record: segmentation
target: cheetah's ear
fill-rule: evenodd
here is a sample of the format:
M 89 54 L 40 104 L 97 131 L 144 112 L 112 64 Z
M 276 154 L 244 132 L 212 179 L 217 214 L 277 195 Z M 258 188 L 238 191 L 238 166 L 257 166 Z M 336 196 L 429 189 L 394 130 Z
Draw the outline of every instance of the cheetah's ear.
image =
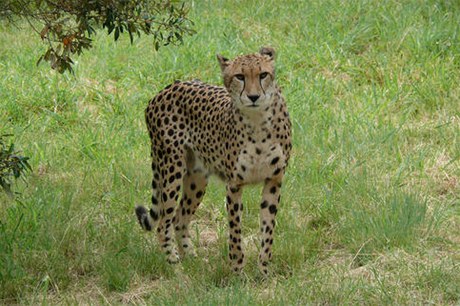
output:
M 228 65 L 229 65 L 230 61 L 229 59 L 222 56 L 218 54 L 217 57 L 218 60 L 222 71 L 223 72 Z
M 271 47 L 262 47 L 259 52 L 259 53 L 263 55 L 267 55 L 270 59 L 270 60 L 274 60 L 275 58 L 275 50 Z

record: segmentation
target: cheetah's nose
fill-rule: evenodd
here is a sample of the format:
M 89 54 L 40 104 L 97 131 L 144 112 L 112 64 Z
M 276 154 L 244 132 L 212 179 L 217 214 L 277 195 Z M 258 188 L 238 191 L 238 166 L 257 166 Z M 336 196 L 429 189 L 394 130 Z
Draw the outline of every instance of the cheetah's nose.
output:
M 257 101 L 260 96 L 258 95 L 248 95 L 248 98 L 254 103 Z

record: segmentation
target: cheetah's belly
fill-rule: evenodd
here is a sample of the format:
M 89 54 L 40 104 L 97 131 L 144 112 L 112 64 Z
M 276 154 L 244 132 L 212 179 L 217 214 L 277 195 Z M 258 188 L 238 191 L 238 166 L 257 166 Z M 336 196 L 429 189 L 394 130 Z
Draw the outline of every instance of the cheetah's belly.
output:
M 241 151 L 236 166 L 236 176 L 241 183 L 248 184 L 258 183 L 277 175 L 281 172 L 281 169 L 285 167 L 286 161 L 281 146 L 278 144 L 251 144 Z

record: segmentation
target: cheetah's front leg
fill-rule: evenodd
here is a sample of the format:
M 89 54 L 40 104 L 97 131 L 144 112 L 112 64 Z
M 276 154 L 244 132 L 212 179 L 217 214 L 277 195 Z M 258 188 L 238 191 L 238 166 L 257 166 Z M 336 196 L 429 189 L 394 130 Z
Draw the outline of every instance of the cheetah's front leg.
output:
M 280 197 L 281 179 L 279 178 L 276 180 L 272 179 L 266 181 L 263 189 L 260 216 L 261 245 L 259 257 L 259 268 L 266 276 L 268 273 L 268 263 L 272 256 L 273 233 L 275 226 L 275 217 L 277 213 Z
M 243 207 L 241 199 L 242 199 L 242 189 L 236 186 L 227 185 L 227 189 L 226 206 L 228 214 L 229 228 L 229 256 L 231 263 L 232 270 L 236 272 L 240 272 L 243 266 L 244 256 L 241 244 L 241 214 Z

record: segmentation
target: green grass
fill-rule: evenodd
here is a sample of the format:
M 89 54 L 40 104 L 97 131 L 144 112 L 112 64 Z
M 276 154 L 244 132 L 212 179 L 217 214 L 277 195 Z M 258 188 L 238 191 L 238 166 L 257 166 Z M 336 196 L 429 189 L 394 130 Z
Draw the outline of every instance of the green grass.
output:
M 460 57 L 460 5 L 458 1 L 195 1 L 191 9 L 198 33 L 179 47 L 166 47 L 156 52 L 148 37 L 141 37 L 130 46 L 128 36 L 116 43 L 102 33 L 95 38 L 95 48 L 76 59 L 75 76 L 54 74 L 46 65 L 34 66 L 44 48 L 29 28 L 17 29 L 0 24 L 0 133 L 15 134 L 14 142 L 30 160 L 34 172 L 13 187 L 22 194 L 13 199 L 0 193 L 0 303 L 183 304 L 456 304 L 460 302 Z M 227 233 L 223 185 L 213 179 L 192 227 L 199 257 L 171 266 L 160 253 L 154 236 L 142 232 L 133 213 L 134 204 L 148 204 L 150 175 L 148 138 L 142 113 L 149 99 L 174 79 L 197 79 L 220 84 L 220 75 L 215 53 L 231 56 L 256 51 L 265 44 L 277 49 L 277 78 L 286 96 L 293 123 L 294 149 L 283 189 L 274 247 L 273 278 L 264 281 L 257 269 L 259 187 L 249 188 L 244 195 L 243 233 L 248 262 L 242 276 L 233 275 L 227 264 Z

